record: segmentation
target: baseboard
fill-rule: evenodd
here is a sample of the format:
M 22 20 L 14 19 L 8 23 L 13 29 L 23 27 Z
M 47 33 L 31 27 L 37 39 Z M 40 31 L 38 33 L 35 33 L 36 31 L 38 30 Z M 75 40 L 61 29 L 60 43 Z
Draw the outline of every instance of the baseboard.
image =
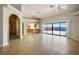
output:
M 7 46 L 8 44 L 9 43 L 5 43 L 4 45 L 3 43 L 3 46 Z
M 69 38 L 76 41 L 79 41 L 79 40 L 76 39 L 79 39 L 79 38 L 75 38 L 71 37 Z
M 8 43 L 4 43 L 6 44 L 0 44 L 0 47 L 3 47 L 8 45 Z

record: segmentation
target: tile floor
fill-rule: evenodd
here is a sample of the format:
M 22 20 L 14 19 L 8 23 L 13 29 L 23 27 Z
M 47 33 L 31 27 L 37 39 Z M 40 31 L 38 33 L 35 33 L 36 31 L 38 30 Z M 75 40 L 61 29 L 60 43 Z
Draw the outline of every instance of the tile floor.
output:
M 0 54 L 3 55 L 75 55 L 79 54 L 79 42 L 71 39 L 65 38 L 67 37 L 57 36 L 45 34 L 27 34 L 29 35 L 24 35 L 24 38 L 22 39 L 13 39 L 9 41 L 9 45 L 5 47 L 1 47 L 0 50 Z

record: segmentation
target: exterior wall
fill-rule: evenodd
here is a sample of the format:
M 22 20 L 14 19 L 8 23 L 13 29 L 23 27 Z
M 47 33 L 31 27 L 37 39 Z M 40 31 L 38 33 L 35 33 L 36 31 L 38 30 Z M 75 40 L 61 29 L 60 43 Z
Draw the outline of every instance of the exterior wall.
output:
M 78 27 L 79 23 L 78 19 L 79 17 L 75 15 L 72 15 L 76 12 L 73 11 L 71 12 L 62 14 L 54 16 L 49 17 L 41 20 L 41 24 L 46 23 L 51 23 L 56 22 L 67 21 L 68 25 L 68 35 L 67 33 L 68 37 L 69 37 L 76 40 L 79 40 L 79 35 L 78 37 L 79 34 L 76 32 L 79 32 L 78 28 L 79 30 L 79 25 Z M 41 28 L 41 30 L 42 30 L 42 29 Z

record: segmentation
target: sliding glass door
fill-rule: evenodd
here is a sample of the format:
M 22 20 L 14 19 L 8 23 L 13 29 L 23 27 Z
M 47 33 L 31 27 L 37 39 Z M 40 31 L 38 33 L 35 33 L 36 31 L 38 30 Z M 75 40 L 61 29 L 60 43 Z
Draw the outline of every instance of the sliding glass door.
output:
M 60 25 L 60 35 L 66 36 L 67 30 L 66 32 L 67 27 L 67 23 L 65 22 L 61 22 Z
M 43 33 L 46 33 L 55 35 L 66 36 L 67 30 L 66 32 L 67 24 L 66 22 L 58 22 L 56 23 L 51 23 L 43 24 Z
M 47 24 L 47 32 L 48 34 L 52 34 L 52 24 Z
M 53 30 L 53 35 L 57 35 L 66 36 L 66 30 L 67 26 L 66 22 L 59 22 L 57 23 L 53 23 L 53 28 L 52 32 Z
M 59 23 L 53 23 L 53 34 L 58 35 L 59 35 Z
M 43 23 L 42 28 L 43 33 L 46 33 L 47 30 L 46 29 L 47 27 L 45 23 L 44 25 Z
M 52 33 L 52 24 L 50 23 L 46 23 L 48 24 L 43 24 L 43 33 L 53 34 Z

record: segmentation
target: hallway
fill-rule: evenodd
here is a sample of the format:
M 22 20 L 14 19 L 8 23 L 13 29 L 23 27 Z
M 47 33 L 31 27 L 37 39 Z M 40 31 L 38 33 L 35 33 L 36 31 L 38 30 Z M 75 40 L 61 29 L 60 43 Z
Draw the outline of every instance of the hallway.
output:
M 26 55 L 62 55 L 67 54 L 65 55 L 69 54 L 70 55 L 75 54 L 79 54 L 79 42 L 71 39 L 68 39 L 64 37 L 60 36 L 56 36 L 45 34 L 28 34 L 26 35 L 25 35 L 23 39 L 16 39 L 12 40 L 14 39 L 10 40 L 10 41 L 9 45 L 6 47 L 0 48 L 0 54 L 4 55 L 8 54 L 11 55 L 9 54 L 13 55 L 17 54 L 21 55 L 19 54 L 23 55 L 21 54 Z

